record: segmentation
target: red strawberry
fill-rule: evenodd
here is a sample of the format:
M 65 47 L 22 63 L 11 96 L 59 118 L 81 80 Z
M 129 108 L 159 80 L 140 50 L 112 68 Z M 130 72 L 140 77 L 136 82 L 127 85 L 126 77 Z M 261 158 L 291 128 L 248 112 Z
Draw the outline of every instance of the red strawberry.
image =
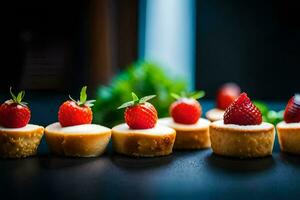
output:
M 80 96 L 80 100 L 76 101 L 70 97 L 71 100 L 66 101 L 60 106 L 58 114 L 58 119 L 62 127 L 68 126 L 72 126 L 84 124 L 91 124 L 93 118 L 93 114 L 91 108 L 89 108 L 93 106 L 93 102 L 95 102 L 95 100 L 88 100 L 87 102 L 87 96 L 86 91 L 87 87 L 85 86 L 81 89 Z
M 194 124 L 198 121 L 202 114 L 202 108 L 200 104 L 196 99 L 203 97 L 205 93 L 201 91 L 193 93 L 189 98 L 188 95 L 184 94 L 181 96 L 174 94 L 171 95 L 177 100 L 171 104 L 170 109 L 170 114 L 175 122 L 177 123 L 186 124 Z
M 20 128 L 26 126 L 29 122 L 31 117 L 31 113 L 29 107 L 25 105 L 27 104 L 24 102 L 22 102 L 23 96 L 24 98 L 25 92 L 21 91 L 16 97 L 12 92 L 10 87 L 10 93 L 12 97 L 12 99 L 5 101 L 0 107 L 0 125 L 9 128 Z
M 288 102 L 288 103 L 285 109 L 284 116 L 284 121 L 287 123 L 295 123 L 300 122 L 300 94 L 295 94 Z
M 225 111 L 224 116 L 224 124 L 228 124 L 247 125 L 258 125 L 262 123 L 262 115 L 260 111 L 251 101 L 248 97 L 246 93 L 242 93 Z
M 133 100 L 129 102 L 126 102 L 117 109 L 126 108 L 124 115 L 125 121 L 130 128 L 133 129 L 146 129 L 153 128 L 155 125 L 157 121 L 157 112 L 155 108 L 152 104 L 147 102 L 149 100 L 155 97 L 155 95 L 147 96 L 144 97 L 140 99 L 133 93 L 132 94 Z
M 222 109 L 220 110 L 225 110 L 240 94 L 240 90 L 239 86 L 233 83 L 228 83 L 226 84 L 225 84 L 218 90 L 217 94 L 216 103 L 217 108 Z

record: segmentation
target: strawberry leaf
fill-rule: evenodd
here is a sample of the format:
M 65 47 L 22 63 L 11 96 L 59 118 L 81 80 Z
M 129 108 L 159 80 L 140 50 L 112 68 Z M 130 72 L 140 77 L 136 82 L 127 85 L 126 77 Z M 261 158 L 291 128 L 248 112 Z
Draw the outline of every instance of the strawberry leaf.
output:
M 22 102 L 22 98 L 23 99 L 25 95 L 25 91 L 23 91 L 19 92 L 17 96 L 14 95 L 12 91 L 12 87 L 10 87 L 10 93 L 12 97 L 13 98 L 9 101 L 11 101 L 18 104 L 23 105 L 27 105 L 27 104 L 26 102 Z
M 74 100 L 69 94 L 69 98 L 79 106 L 86 106 L 91 107 L 95 105 L 93 103 L 97 100 L 87 100 L 87 96 L 86 89 L 87 91 L 87 86 L 83 86 L 85 87 L 82 87 L 80 94 L 80 99 L 76 101 L 77 100 Z
M 190 93 L 188 93 L 184 91 L 181 92 L 180 95 L 173 93 L 170 94 L 171 96 L 177 100 L 181 98 L 188 98 L 199 99 L 203 97 L 204 95 L 205 97 L 205 92 L 201 90 L 202 91 L 197 91 Z
M 89 100 L 85 102 L 85 105 L 89 107 L 90 107 L 94 106 L 94 102 L 96 102 L 96 100 Z
M 140 103 L 144 103 L 150 100 L 150 99 L 154 99 L 152 98 L 156 97 L 156 95 L 148 95 L 150 96 L 146 96 L 140 99 L 139 102 Z
M 117 109 L 120 109 L 128 107 L 135 105 L 135 102 L 134 101 L 130 101 L 128 102 L 127 102 L 118 107 Z
M 124 108 L 132 106 L 139 104 L 144 103 L 151 99 L 155 97 L 157 95 L 152 95 L 146 96 L 140 99 L 138 97 L 134 92 L 130 93 L 132 94 L 132 101 L 127 102 L 123 104 L 116 109 L 119 109 Z
M 205 96 L 205 92 L 201 90 L 202 91 L 197 91 L 193 93 L 190 95 L 188 96 L 191 98 L 195 99 L 199 99 Z
M 181 96 L 177 94 L 173 93 L 169 94 L 175 99 L 176 99 L 176 100 L 181 98 Z
M 17 98 L 13 93 L 12 91 L 12 87 L 10 87 L 10 93 L 14 102 L 17 102 Z
M 21 103 L 22 100 L 25 95 L 25 91 L 22 91 L 18 93 L 17 98 L 17 102 L 20 103 Z
M 132 98 L 134 102 L 137 102 L 139 99 L 137 95 L 133 92 L 132 93 Z
M 87 93 L 86 95 L 87 86 L 83 86 L 85 87 L 82 87 L 80 94 L 80 102 L 81 104 L 85 104 L 85 103 L 87 99 Z
M 72 95 L 69 95 L 69 99 L 73 101 L 74 102 L 79 103 L 70 96 Z

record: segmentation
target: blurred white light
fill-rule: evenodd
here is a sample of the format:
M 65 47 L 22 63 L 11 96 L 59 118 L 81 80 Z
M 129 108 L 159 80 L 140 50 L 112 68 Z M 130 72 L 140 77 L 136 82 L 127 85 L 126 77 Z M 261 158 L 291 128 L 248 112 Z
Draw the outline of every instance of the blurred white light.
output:
M 196 9 L 194 0 L 145 0 L 144 3 L 145 9 L 144 22 L 144 37 L 140 37 L 143 49 L 140 49 L 141 57 L 144 59 L 157 62 L 163 66 L 172 76 L 185 78 L 188 82 L 189 88 L 194 90 L 195 56 L 195 15 Z

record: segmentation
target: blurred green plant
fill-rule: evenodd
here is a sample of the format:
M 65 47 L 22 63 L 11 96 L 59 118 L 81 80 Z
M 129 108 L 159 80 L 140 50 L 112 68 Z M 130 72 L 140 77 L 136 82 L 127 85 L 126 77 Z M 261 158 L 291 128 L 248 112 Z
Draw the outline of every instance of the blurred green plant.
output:
M 95 105 L 93 108 L 94 116 L 94 122 L 100 124 L 110 127 L 123 122 L 123 110 L 116 110 L 121 104 L 130 100 L 131 98 L 131 92 L 135 92 L 137 96 L 158 95 L 151 102 L 157 109 L 159 117 L 165 117 L 169 115 L 169 106 L 174 100 L 170 94 L 173 93 L 179 93 L 187 90 L 187 84 L 185 80 L 181 79 L 172 79 L 166 72 L 162 70 L 160 66 L 154 63 L 148 62 L 140 61 L 133 64 L 126 70 L 117 75 L 108 86 L 98 87 Z
M 263 120 L 263 121 L 271 123 L 275 125 L 281 121 L 283 120 L 283 116 L 284 110 L 279 111 L 277 112 L 273 110 L 270 110 L 269 108 L 264 102 L 260 101 L 253 101 L 254 104 L 258 107 L 262 114 Z

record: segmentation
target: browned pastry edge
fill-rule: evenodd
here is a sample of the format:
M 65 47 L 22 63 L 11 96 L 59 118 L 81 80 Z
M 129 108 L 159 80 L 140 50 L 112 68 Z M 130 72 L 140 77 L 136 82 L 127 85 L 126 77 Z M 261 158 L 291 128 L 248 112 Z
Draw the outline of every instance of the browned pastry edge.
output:
M 180 130 L 176 130 L 176 137 L 174 147 L 174 149 L 197 149 L 210 148 L 211 145 L 209 133 L 209 127 L 200 129 L 186 131 Z
M 60 155 L 74 157 L 93 157 L 100 156 L 105 150 L 110 139 L 111 135 L 111 130 L 103 132 L 95 133 L 91 134 L 85 133 L 80 134 L 76 133 L 77 134 L 67 133 L 60 133 L 52 131 L 45 130 L 45 136 L 47 144 L 51 152 L 55 154 Z
M 44 128 L 40 126 L 36 129 L 27 131 L 21 131 L 13 130 L 15 131 L 7 130 L 1 130 L 0 128 L 0 156 L 4 158 L 22 158 L 30 156 L 36 155 L 39 144 L 44 133 Z
M 253 130 L 237 129 L 226 127 L 221 127 L 217 125 L 212 123 L 210 126 L 210 134 L 212 150 L 216 154 L 227 156 L 243 158 L 249 158 L 262 157 L 266 156 L 271 155 L 274 143 L 275 133 L 274 127 L 269 128 L 262 130 Z
M 290 128 L 284 127 L 285 128 L 277 126 L 278 140 L 282 151 L 294 154 L 300 154 L 300 128 L 296 128 L 294 127 Z
M 175 130 L 174 130 L 168 134 L 157 135 L 145 134 L 133 132 L 128 131 L 128 133 L 120 132 L 118 130 L 112 129 L 112 139 L 114 148 L 116 152 L 122 154 L 131 156 L 142 157 L 147 157 L 162 156 L 171 154 L 172 152 L 176 134 Z

